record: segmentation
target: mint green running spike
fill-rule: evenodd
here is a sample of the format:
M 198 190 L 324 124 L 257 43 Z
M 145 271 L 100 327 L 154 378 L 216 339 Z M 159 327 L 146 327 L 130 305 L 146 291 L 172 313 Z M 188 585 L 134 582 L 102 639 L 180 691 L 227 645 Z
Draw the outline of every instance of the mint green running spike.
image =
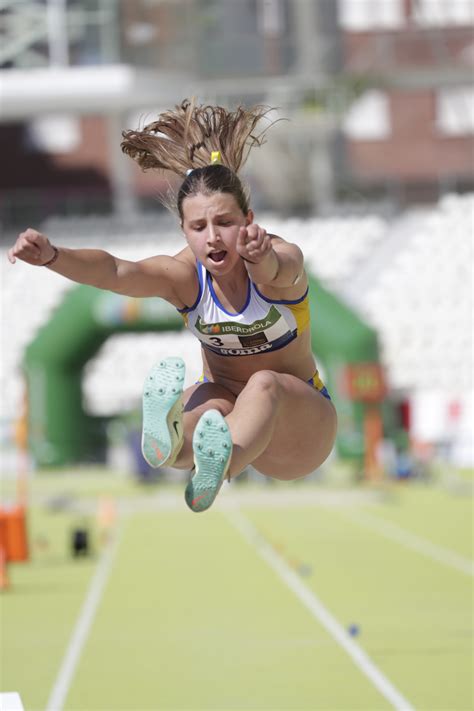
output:
M 209 508 L 213 502 L 222 485 L 229 466 L 232 452 L 232 442 L 230 432 L 226 422 L 221 413 L 213 408 L 203 414 L 199 420 L 194 431 L 193 440 L 194 461 L 196 469 L 195 474 L 187 486 L 185 492 L 185 499 L 188 506 L 195 512 L 200 512 Z
M 168 357 L 155 364 L 145 379 L 143 395 L 143 415 L 142 452 L 145 459 L 151 467 L 157 468 L 165 464 L 172 466 L 183 444 L 183 423 L 182 419 L 183 407 L 182 396 L 185 373 L 185 365 L 183 359 L 176 357 Z

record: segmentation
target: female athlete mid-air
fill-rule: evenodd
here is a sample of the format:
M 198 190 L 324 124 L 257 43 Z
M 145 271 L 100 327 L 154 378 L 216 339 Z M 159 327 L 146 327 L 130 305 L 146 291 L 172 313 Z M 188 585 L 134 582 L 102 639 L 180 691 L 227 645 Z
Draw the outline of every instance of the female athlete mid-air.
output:
M 31 228 L 20 234 L 8 255 L 13 264 L 17 258 L 35 266 L 43 266 L 77 282 L 133 297 L 162 297 L 180 312 L 188 329 L 201 342 L 202 375 L 198 382 L 184 389 L 185 366 L 181 357 L 166 358 L 157 363 L 146 378 L 143 396 L 143 455 L 153 468 L 165 465 L 194 471 L 184 494 L 190 508 L 197 512 L 210 508 L 225 478 L 235 478 L 249 463 L 265 476 L 288 481 L 307 475 L 323 463 L 333 447 L 337 424 L 336 411 L 318 372 L 311 348 L 308 285 L 300 248 L 268 232 L 255 221 L 246 191 L 238 175 L 252 147 L 262 144 L 265 131 L 256 134 L 256 127 L 268 112 L 260 107 L 230 111 L 218 106 L 200 106 L 186 100 L 141 130 L 123 132 L 122 149 L 144 169 L 170 170 L 183 179 L 174 203 L 187 246 L 174 256 L 157 255 L 136 262 L 120 259 L 101 249 L 73 249 L 52 245 L 46 236 Z

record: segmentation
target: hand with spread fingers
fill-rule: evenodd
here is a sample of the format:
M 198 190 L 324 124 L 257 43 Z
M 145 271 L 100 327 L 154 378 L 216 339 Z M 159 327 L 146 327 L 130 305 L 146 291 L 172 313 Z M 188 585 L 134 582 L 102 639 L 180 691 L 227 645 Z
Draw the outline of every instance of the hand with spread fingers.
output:
M 272 242 L 271 238 L 267 233 L 265 229 L 254 223 L 240 228 L 237 240 L 236 247 L 237 251 L 245 261 L 256 264 L 260 263 L 272 250 Z
M 47 237 L 35 229 L 29 228 L 19 234 L 15 244 L 8 252 L 8 259 L 13 265 L 17 258 L 31 265 L 38 266 L 42 266 L 49 262 L 55 255 L 55 249 L 51 244 Z

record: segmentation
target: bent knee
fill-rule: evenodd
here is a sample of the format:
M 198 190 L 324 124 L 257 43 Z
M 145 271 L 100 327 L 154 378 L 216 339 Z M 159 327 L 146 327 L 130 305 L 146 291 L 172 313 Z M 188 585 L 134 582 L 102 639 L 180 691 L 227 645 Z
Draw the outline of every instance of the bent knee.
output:
M 205 412 L 211 409 L 218 410 L 224 417 L 230 414 L 233 410 L 234 404 L 225 399 L 217 398 L 211 398 L 193 407 L 188 405 L 184 409 L 185 413 L 191 411 L 200 417 Z
M 228 415 L 233 409 L 235 402 L 235 396 L 226 389 L 218 385 L 211 383 L 205 383 L 193 389 L 188 398 L 185 399 L 185 404 L 184 411 L 188 412 L 192 411 L 199 415 L 210 409 L 216 409 L 224 416 Z
M 215 409 L 219 411 L 224 417 L 231 413 L 234 407 L 234 403 L 228 401 L 228 400 L 220 398 L 215 398 L 207 401 L 203 407 L 203 411 L 206 411 L 210 409 Z
M 270 370 L 260 370 L 253 374 L 249 379 L 246 388 L 254 388 L 261 392 L 265 392 L 271 395 L 277 396 L 280 392 L 281 388 L 277 373 Z

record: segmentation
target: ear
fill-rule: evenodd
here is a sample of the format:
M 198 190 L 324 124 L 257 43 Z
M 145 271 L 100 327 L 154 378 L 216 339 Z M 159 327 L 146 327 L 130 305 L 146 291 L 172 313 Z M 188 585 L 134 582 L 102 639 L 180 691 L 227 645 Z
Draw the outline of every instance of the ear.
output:
M 253 210 L 250 209 L 247 214 L 246 217 L 246 226 L 252 224 L 254 220 L 254 214 Z

